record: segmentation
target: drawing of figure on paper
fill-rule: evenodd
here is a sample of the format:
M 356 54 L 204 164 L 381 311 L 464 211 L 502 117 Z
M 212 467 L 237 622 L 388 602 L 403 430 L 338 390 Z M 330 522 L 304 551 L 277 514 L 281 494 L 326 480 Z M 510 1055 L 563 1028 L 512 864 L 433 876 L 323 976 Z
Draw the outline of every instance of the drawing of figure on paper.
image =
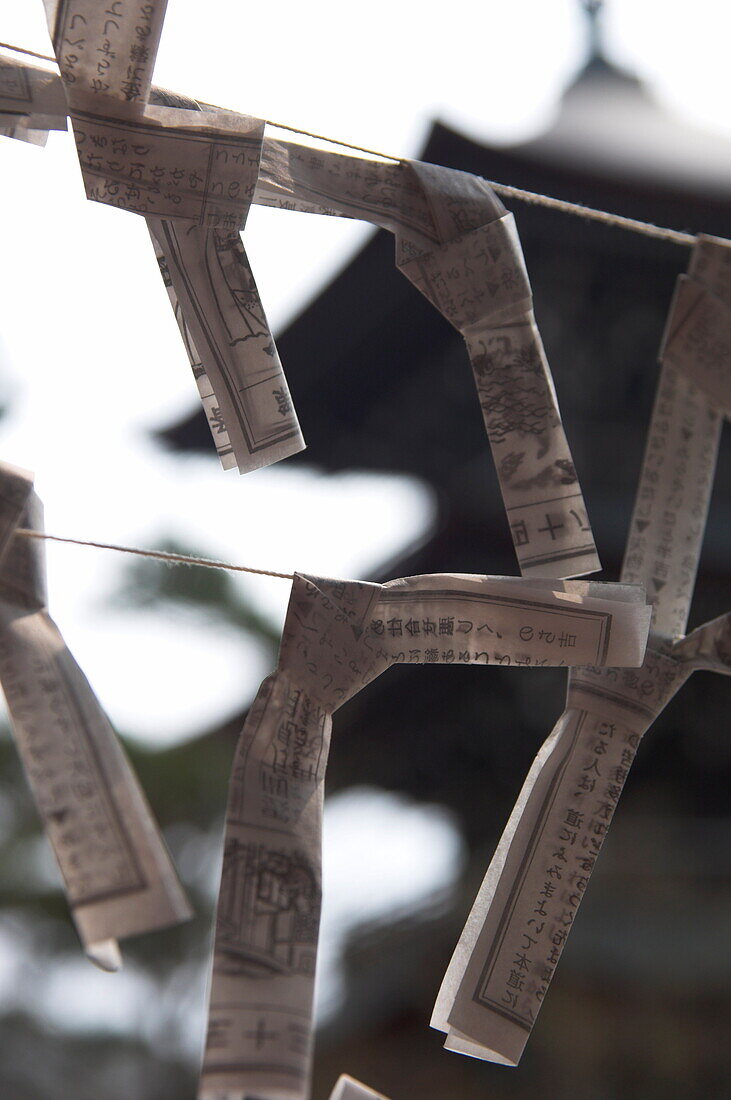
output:
M 243 250 L 238 233 L 225 233 L 213 232 L 216 259 L 241 321 L 237 321 L 235 334 L 230 332 L 232 345 L 260 337 L 270 340 L 270 335 L 266 319 L 254 279 L 248 264 L 235 263 L 237 250 Z
M 218 928 L 219 957 L 216 968 L 226 973 L 266 977 L 273 972 L 314 974 L 320 908 L 320 889 L 309 861 L 303 853 L 286 849 L 275 849 L 263 844 L 241 842 L 234 838 L 229 841 L 225 851 Z

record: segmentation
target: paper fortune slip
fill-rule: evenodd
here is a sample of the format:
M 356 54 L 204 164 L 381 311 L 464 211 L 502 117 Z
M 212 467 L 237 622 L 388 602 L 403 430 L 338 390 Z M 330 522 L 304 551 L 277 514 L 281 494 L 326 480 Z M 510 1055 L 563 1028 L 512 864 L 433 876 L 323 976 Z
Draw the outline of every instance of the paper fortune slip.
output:
M 535 759 L 485 877 L 446 974 L 435 1007 L 431 1025 L 447 1033 L 447 1048 L 495 1062 L 517 1065 L 545 997 L 597 859 L 642 736 L 695 668 L 731 674 L 731 616 L 725 615 L 684 636 L 713 482 L 722 419 L 717 410 L 729 409 L 731 370 L 728 317 L 731 306 L 731 242 L 699 237 L 692 256 L 688 277 L 681 276 L 669 317 L 662 351 L 663 361 L 622 571 L 621 582 L 645 586 L 654 611 L 645 659 L 639 669 L 585 668 L 570 671 L 566 709 Z
M 383 585 L 295 575 L 276 671 L 265 679 L 246 719 L 232 766 L 217 917 L 207 1041 L 199 1096 L 207 1100 L 253 1096 L 265 1100 L 308 1097 L 313 1029 L 312 1008 L 321 900 L 321 827 L 323 788 L 334 711 L 393 664 L 553 667 L 600 664 L 637 666 L 643 661 L 650 614 L 642 588 L 581 581 L 557 581 L 447 574 L 406 578 Z
M 222 466 L 244 472 L 282 460 L 305 447 L 288 387 L 240 235 L 251 201 L 284 209 L 367 220 L 395 233 L 397 267 L 464 336 L 521 573 L 532 576 L 580 576 L 600 568 L 581 488 L 562 425 L 553 382 L 534 317 L 531 290 L 514 221 L 485 180 L 451 169 L 410 161 L 390 163 L 316 150 L 292 143 L 264 139 L 264 122 L 152 88 L 151 75 L 165 4 L 146 4 L 148 23 L 142 24 L 123 5 L 104 21 L 92 0 L 63 0 L 49 7 L 49 21 L 67 94 L 87 197 L 145 215 L 157 257 Z
M 0 680 L 20 756 L 47 835 L 59 865 L 71 911 L 87 955 L 104 969 L 115 970 L 122 964 L 116 940 L 187 920 L 192 914 L 158 828 L 125 753 L 81 669 L 77 665 L 47 609 L 44 543 L 40 540 L 13 534 L 18 527 L 42 532 L 42 506 L 32 487 L 31 474 L 0 462 Z

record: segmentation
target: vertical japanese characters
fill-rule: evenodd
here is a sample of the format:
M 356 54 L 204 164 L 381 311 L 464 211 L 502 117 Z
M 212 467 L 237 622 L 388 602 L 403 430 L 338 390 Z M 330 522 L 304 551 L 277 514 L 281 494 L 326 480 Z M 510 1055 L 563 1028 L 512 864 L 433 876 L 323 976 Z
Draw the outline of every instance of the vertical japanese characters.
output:
M 728 358 L 731 306 L 731 243 L 699 237 L 687 277 L 681 276 L 668 320 L 662 351 L 663 361 L 620 581 L 645 585 L 653 607 L 653 625 L 641 669 L 587 668 L 570 671 L 567 707 L 532 766 L 479 893 L 440 990 L 431 1024 L 447 1034 L 447 1048 L 497 1062 L 517 1064 L 546 994 L 611 821 L 642 736 L 694 669 L 703 668 L 731 673 L 730 620 L 726 615 L 684 637 L 714 476 L 721 423 L 716 404 L 727 410 L 731 391 L 721 383 L 731 377 Z
M 551 374 L 533 313 L 531 289 L 514 220 L 485 181 L 432 165 L 414 162 L 410 167 L 425 192 L 438 235 L 438 246 L 425 251 L 403 238 L 399 239 L 399 268 L 465 337 L 521 573 L 528 576 L 569 577 L 595 572 L 600 566 L 574 464 L 562 425 Z
M 150 809 L 111 726 L 46 608 L 45 561 L 42 541 L 13 536 L 17 526 L 42 531 L 42 507 L 33 489 L 30 475 L 7 464 L 0 464 L 0 678 L 20 755 L 48 837 L 54 849 L 74 919 L 88 956 L 106 969 L 117 969 L 120 963 L 116 940 L 188 919 L 191 912 Z
M 312 1004 L 321 899 L 321 821 L 324 778 L 334 711 L 393 664 L 566 666 L 590 663 L 641 663 L 650 617 L 638 591 L 590 583 L 445 575 L 408 578 L 380 585 L 295 575 L 277 669 L 263 682 L 240 737 L 230 783 L 222 876 L 218 904 L 207 1040 L 199 1097 L 256 1095 L 264 1100 L 287 1097 L 305 1100 L 309 1093 L 312 1034 Z
M 151 91 L 151 79 L 166 4 L 119 0 L 101 6 L 93 0 L 48 1 L 49 24 L 67 97 L 87 198 L 144 215 L 222 464 L 244 472 L 276 462 L 304 448 L 282 369 L 239 234 L 245 223 L 259 170 L 264 122 L 215 108 L 201 110 L 196 102 Z
M 245 472 L 288 457 L 305 447 L 286 381 L 240 236 L 252 201 L 284 209 L 368 220 L 395 233 L 397 266 L 465 338 L 521 573 L 531 576 L 568 577 L 594 572 L 600 567 L 581 489 L 561 420 L 553 382 L 533 313 L 531 290 L 514 221 L 487 183 L 467 173 L 418 162 L 385 163 L 264 139 L 264 122 L 156 91 L 150 82 L 163 5 L 143 5 L 145 18 L 120 2 L 103 22 L 90 0 L 69 0 L 59 6 L 51 25 L 68 98 L 87 197 L 145 215 L 160 269 L 191 364 L 219 458 L 224 466 Z

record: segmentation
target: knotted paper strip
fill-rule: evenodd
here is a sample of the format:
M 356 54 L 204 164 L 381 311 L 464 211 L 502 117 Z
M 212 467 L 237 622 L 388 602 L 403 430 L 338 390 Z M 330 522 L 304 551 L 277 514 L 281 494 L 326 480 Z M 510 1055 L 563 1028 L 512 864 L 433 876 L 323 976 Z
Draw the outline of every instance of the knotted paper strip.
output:
M 341 1075 L 330 1095 L 330 1100 L 389 1100 L 384 1095 L 371 1089 L 348 1075 Z
M 315 150 L 283 141 L 263 141 L 263 123 L 152 89 L 152 99 L 163 106 L 133 107 L 133 125 L 75 110 L 74 127 L 88 197 L 146 214 L 156 254 L 198 385 L 221 464 L 244 471 L 281 460 L 304 446 L 282 369 L 239 234 L 251 201 L 280 208 L 367 220 L 396 234 L 398 267 L 465 337 L 521 571 L 530 576 L 578 576 L 600 568 L 578 480 L 560 418 L 554 387 L 533 314 L 531 292 L 514 221 L 487 183 L 467 173 L 417 162 L 387 163 Z M 87 86 L 83 103 L 94 99 Z
M 550 371 L 533 313 L 531 291 L 514 220 L 486 182 L 461 171 L 417 162 L 387 164 L 313 150 L 283 142 L 266 141 L 254 201 L 283 208 L 361 218 L 393 231 L 396 237 L 398 268 L 465 337 L 521 572 L 528 576 L 565 577 L 594 572 L 600 567 L 576 472 L 564 433 Z
M 167 92 L 151 91 L 151 78 L 165 10 L 163 1 L 130 4 L 125 0 L 99 6 L 94 0 L 62 0 L 49 6 L 49 25 L 66 89 L 87 198 L 144 215 L 222 464 L 243 472 L 273 463 L 302 449 L 304 445 L 251 270 L 238 234 L 245 222 L 257 179 L 264 128 L 263 121 L 200 105 Z
M 50 130 L 66 131 L 68 127 L 68 107 L 66 91 L 57 73 L 0 54 L 0 135 L 30 141 L 36 144 L 45 144 Z M 195 101 L 160 88 L 152 88 L 149 101 L 154 105 L 180 108 L 199 111 L 200 107 Z
M 233 761 L 217 922 L 207 1044 L 199 1096 L 208 1100 L 304 1098 L 309 1094 L 313 993 L 321 898 L 321 822 L 324 778 L 334 710 L 393 664 L 448 664 L 550 666 L 640 664 L 643 658 L 650 614 L 642 589 L 592 583 L 449 575 L 421 576 L 380 584 L 305 577 L 296 573 L 284 628 L 277 670 L 264 681 L 248 715 Z
M 570 672 L 566 708 L 532 766 L 477 897 L 437 998 L 431 1025 L 447 1033 L 447 1048 L 491 1061 L 517 1065 L 549 985 L 605 837 L 641 737 L 695 668 L 731 673 L 731 618 L 723 616 L 684 637 L 715 469 L 721 421 L 714 407 L 715 399 L 693 383 L 705 378 L 693 313 L 700 298 L 707 319 L 731 308 L 731 243 L 700 237 L 693 252 L 688 278 L 681 277 L 668 322 L 663 349 L 664 357 L 622 573 L 623 582 L 645 585 L 653 605 L 653 625 L 644 662 L 639 670 L 583 669 Z M 702 339 L 707 348 L 726 338 L 709 324 Z M 729 377 L 729 361 L 723 360 L 723 372 Z M 728 409 L 728 388 L 720 407 Z M 722 370 L 713 370 L 714 386 Z
M 712 237 L 702 237 L 705 253 L 697 255 L 697 273 L 679 277 L 663 350 L 664 361 L 677 368 L 707 396 L 715 409 L 720 410 L 726 418 L 731 418 L 731 254 L 723 241 Z M 709 258 L 712 248 L 714 257 L 713 284 L 709 286 L 702 273 L 712 262 Z
M 44 146 L 49 130 L 67 130 L 67 107 L 63 88 L 56 74 L 34 66 L 29 66 L 10 58 L 0 56 L 0 135 Z
M 158 46 L 168 0 L 53 0 L 44 0 L 47 21 L 62 80 L 69 94 L 69 101 L 72 105 L 90 109 L 103 115 L 117 114 L 122 118 L 144 113 L 147 104 Z
M 116 940 L 189 919 L 191 911 L 155 821 L 121 745 L 84 676 L 47 611 L 44 546 L 41 540 L 12 535 L 17 526 L 42 531 L 42 505 L 32 489 L 32 476 L 3 462 L 0 466 L 0 678 L 18 748 L 46 832 L 57 859 L 76 926 L 88 957 L 104 969 L 115 970 L 122 964 Z
M 531 576 L 561 577 L 582 575 L 601 569 L 574 465 L 562 425 L 551 375 L 533 313 L 531 289 L 514 220 L 487 183 L 471 175 L 417 162 L 408 165 L 426 194 L 440 244 L 426 251 L 403 237 L 398 238 L 398 267 L 465 337 L 521 572 Z

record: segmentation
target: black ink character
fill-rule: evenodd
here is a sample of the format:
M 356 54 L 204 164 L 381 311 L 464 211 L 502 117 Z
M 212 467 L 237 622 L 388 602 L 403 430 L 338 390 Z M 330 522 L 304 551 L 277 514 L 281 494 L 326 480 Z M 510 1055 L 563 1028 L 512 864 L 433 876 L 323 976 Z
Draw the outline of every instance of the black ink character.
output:
M 292 410 L 291 398 L 287 390 L 283 388 L 273 390 L 272 392 L 277 404 L 277 410 L 280 415 L 284 417 L 288 415 Z

